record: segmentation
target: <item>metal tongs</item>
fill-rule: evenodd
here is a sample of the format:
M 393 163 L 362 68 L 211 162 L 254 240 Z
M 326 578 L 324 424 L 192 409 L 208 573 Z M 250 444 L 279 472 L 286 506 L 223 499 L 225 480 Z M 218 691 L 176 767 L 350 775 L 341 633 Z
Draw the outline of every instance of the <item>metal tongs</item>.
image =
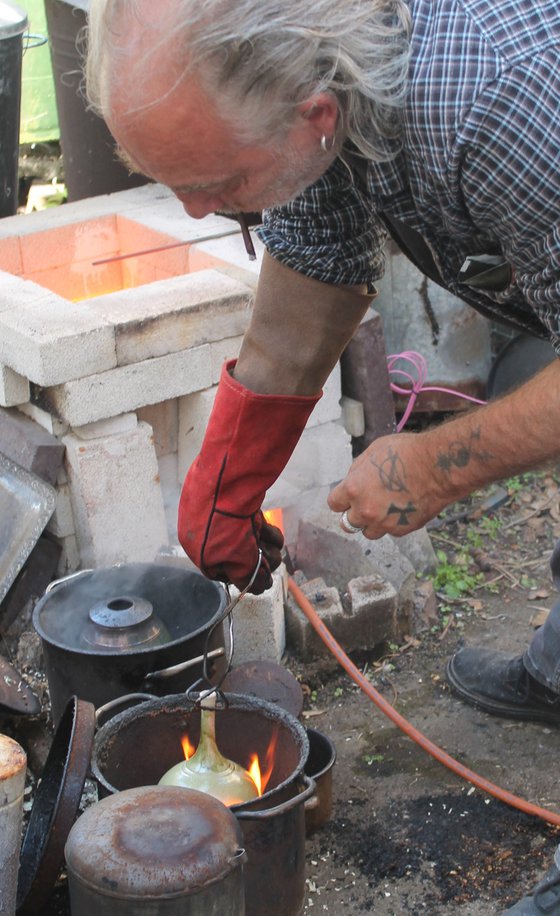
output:
M 245 596 L 252 586 L 260 569 L 262 558 L 262 550 L 259 548 L 257 564 L 247 585 L 235 597 L 231 597 L 229 584 L 223 584 L 228 600 L 226 606 L 220 616 L 215 621 L 207 634 L 203 653 L 202 670 L 202 677 L 198 679 L 186 690 L 186 697 L 196 706 L 201 706 L 202 702 L 211 696 L 215 695 L 215 709 L 222 709 L 227 708 L 227 699 L 220 688 L 231 669 L 234 650 L 234 622 L 232 612 L 241 599 Z M 209 649 L 212 637 L 216 629 L 228 617 L 228 644 L 227 663 L 224 670 L 217 683 L 209 687 L 212 675 L 209 670 L 209 663 L 214 655 Z

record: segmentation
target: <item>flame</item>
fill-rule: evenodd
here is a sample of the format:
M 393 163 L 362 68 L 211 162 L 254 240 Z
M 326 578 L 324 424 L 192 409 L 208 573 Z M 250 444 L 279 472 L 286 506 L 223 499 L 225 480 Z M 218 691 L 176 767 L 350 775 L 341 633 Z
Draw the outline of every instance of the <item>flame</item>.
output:
M 262 762 L 258 758 L 257 754 L 251 754 L 250 761 L 247 771 L 255 784 L 260 797 L 266 789 L 273 771 L 276 749 L 280 730 L 276 729 L 272 736 Z
M 257 789 L 258 796 L 262 796 L 262 780 L 261 771 L 257 754 L 253 754 L 251 757 L 250 764 L 247 770 Z
M 284 533 L 283 520 L 283 510 L 280 508 L 272 508 L 274 509 L 265 510 L 263 514 L 265 518 L 268 523 L 277 527 Z
M 181 742 L 183 750 L 184 755 L 186 760 L 190 759 L 194 754 L 196 749 L 194 745 L 190 741 L 187 735 L 182 737 Z

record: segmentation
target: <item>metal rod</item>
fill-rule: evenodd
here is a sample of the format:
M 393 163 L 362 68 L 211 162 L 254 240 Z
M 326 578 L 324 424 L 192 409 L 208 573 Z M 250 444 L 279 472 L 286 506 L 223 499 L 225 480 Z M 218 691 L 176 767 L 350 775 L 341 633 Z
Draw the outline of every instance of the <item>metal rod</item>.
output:
M 147 249 L 139 250 L 134 252 L 110 256 L 109 257 L 92 261 L 92 266 L 96 266 L 119 261 L 135 257 L 157 253 L 179 247 L 191 245 L 213 240 L 229 235 L 238 234 L 239 230 L 237 228 L 218 234 L 214 233 L 196 238 L 172 243 Z

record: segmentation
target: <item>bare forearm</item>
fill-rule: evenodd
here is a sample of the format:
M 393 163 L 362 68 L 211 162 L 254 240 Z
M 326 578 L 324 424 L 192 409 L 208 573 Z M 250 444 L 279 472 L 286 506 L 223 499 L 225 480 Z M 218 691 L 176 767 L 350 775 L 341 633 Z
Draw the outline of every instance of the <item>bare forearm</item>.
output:
M 378 438 L 353 463 L 346 477 L 329 495 L 329 505 L 335 511 L 347 510 L 352 523 L 364 528 L 367 537 L 376 538 L 388 533 L 399 535 L 419 528 L 450 504 L 486 484 L 538 466 L 560 454 L 560 363 L 556 361 L 532 380 L 502 399 L 468 413 L 429 431 L 417 434 L 402 433 Z
M 492 481 L 504 478 L 539 465 L 560 454 L 560 362 L 556 361 L 530 381 L 512 393 L 482 408 L 473 411 L 420 436 L 426 449 L 426 458 L 433 468 L 434 482 L 442 494 L 447 494 L 449 501 L 453 501 Z
M 357 288 L 336 287 L 313 280 L 282 265 L 265 254 L 251 321 L 243 343 L 234 375 L 243 385 L 253 391 L 265 394 L 314 395 L 320 390 L 361 320 L 372 298 Z

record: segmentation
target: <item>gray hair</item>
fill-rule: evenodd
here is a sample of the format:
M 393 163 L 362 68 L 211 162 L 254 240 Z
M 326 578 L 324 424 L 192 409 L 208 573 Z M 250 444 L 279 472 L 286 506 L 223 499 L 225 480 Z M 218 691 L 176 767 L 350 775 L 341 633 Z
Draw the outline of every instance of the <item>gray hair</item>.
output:
M 142 21 L 138 0 L 91 0 L 86 70 L 87 92 L 90 103 L 103 117 L 108 113 L 112 87 L 118 84 L 119 63 L 137 67 L 138 79 L 147 79 L 160 60 L 173 61 L 175 86 L 193 71 L 217 106 L 219 113 L 231 124 L 240 140 L 273 142 L 295 118 L 297 106 L 319 92 L 331 92 L 338 102 L 340 139 L 349 139 L 367 159 L 387 159 L 399 134 L 399 112 L 405 99 L 409 49 L 409 12 L 404 0 L 202 0 L 174 0 L 165 29 L 159 20 L 156 2 Z M 150 41 L 142 42 L 142 60 L 132 57 L 127 25 L 151 32 Z

